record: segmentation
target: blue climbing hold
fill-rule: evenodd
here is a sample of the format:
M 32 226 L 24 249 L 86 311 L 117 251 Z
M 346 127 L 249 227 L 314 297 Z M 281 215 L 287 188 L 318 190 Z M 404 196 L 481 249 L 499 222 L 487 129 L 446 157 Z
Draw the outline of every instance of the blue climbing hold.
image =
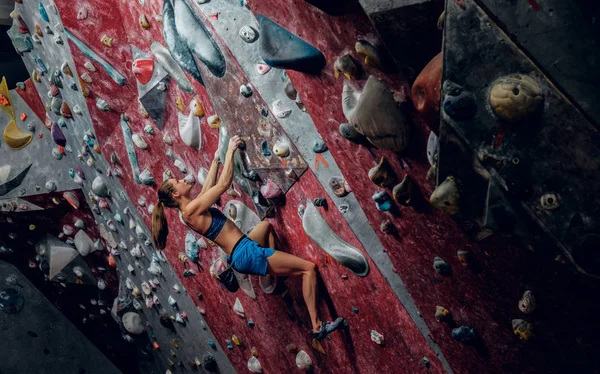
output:
M 255 322 L 251 319 L 248 319 L 248 323 L 247 321 L 249 327 L 252 328 L 255 326 Z
M 75 172 L 74 168 L 69 168 L 68 172 L 71 178 L 74 178 L 75 176 Z
M 272 154 L 269 148 L 268 142 L 265 140 L 264 139 L 261 143 L 261 149 L 264 156 L 271 156 Z
M 358 314 L 359 311 L 358 310 L 356 307 L 352 306 L 352 312 L 356 314 Z
M 392 207 L 393 205 L 392 200 L 389 194 L 385 191 L 377 191 L 372 197 L 372 198 L 376 204 L 377 209 L 381 211 L 389 211 Z
M 232 350 L 233 349 L 233 345 L 232 342 L 228 339 L 225 340 L 225 341 L 228 349 Z
M 49 22 L 49 18 L 44 6 L 42 2 L 40 2 L 39 5 L 39 10 L 41 17 L 44 21 Z
M 453 329 L 451 334 L 452 338 L 462 343 L 467 344 L 471 344 L 475 343 L 476 337 L 474 329 L 470 327 L 466 326 L 460 326 L 462 327 L 455 328 Z
M 125 144 L 133 174 L 134 180 L 137 184 L 141 184 L 141 181 L 139 177 L 140 174 L 140 170 L 134 145 L 132 138 L 132 133 L 128 125 L 129 119 L 124 113 L 121 116 L 120 122 L 123 134 Z
M 268 18 L 259 14 L 258 18 L 260 30 L 259 51 L 261 57 L 265 62 L 269 66 L 282 69 L 288 69 L 305 72 L 311 72 L 315 73 L 321 70 L 325 66 L 326 62 L 324 55 L 317 49 Z
M 216 350 L 217 348 L 215 341 L 212 339 L 208 339 L 208 342 L 209 346 Z
M 48 70 L 45 64 L 42 59 L 36 56 L 35 59 L 36 64 L 41 71 L 45 74 L 49 73 L 48 72 Z

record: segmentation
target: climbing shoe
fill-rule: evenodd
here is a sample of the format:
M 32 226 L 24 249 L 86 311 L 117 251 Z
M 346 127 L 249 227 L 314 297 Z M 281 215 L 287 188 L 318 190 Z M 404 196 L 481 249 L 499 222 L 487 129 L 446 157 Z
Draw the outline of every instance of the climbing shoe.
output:
M 319 331 L 315 332 L 313 330 L 313 338 L 317 340 L 321 340 L 325 338 L 332 332 L 342 327 L 348 326 L 344 318 L 338 317 L 335 321 L 322 322 Z

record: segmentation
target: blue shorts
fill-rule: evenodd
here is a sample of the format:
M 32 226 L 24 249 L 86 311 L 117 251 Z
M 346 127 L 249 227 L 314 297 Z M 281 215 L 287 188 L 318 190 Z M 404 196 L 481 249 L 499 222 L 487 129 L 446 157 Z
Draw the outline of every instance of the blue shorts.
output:
M 257 243 L 245 236 L 243 236 L 234 247 L 232 256 L 228 256 L 227 259 L 233 268 L 240 273 L 255 275 L 266 275 L 268 264 L 267 258 L 271 256 L 275 253 L 275 250 L 268 248 L 263 248 Z

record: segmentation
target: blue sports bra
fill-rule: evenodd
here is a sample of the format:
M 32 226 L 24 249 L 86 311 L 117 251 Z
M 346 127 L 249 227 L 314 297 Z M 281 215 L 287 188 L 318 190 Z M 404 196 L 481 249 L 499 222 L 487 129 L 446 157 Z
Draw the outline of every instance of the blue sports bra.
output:
M 212 218 L 212 220 L 209 228 L 203 235 L 208 239 L 214 241 L 221 231 L 227 220 L 226 216 L 218 209 L 211 206 L 208 210 Z

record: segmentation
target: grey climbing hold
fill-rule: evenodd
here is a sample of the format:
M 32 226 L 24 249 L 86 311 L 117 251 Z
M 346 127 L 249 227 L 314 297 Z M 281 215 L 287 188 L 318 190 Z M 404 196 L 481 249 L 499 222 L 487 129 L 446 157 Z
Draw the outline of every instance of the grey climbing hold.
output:
M 98 97 L 96 99 L 96 106 L 99 110 L 104 111 L 106 112 L 111 110 L 111 109 L 110 105 L 103 99 Z
M 359 249 L 352 246 L 341 239 L 337 236 L 321 215 L 311 200 L 307 200 L 306 207 L 302 217 L 302 221 L 303 229 L 311 239 L 333 258 L 359 276 L 366 276 L 369 271 L 369 265 L 364 255 Z
M 127 331 L 132 334 L 137 335 L 144 333 L 144 329 L 140 315 L 137 313 L 132 312 L 128 312 L 123 315 L 122 320 L 124 326 Z
M 288 69 L 306 72 L 311 72 L 315 73 L 319 71 L 324 67 L 326 63 L 324 55 L 317 49 L 268 18 L 259 14 L 258 17 L 261 37 L 259 41 L 259 52 L 261 57 L 265 62 L 269 66 L 282 69 Z
M 445 275 L 449 275 L 451 272 L 451 268 L 449 264 L 444 261 L 441 257 L 436 256 L 434 259 L 433 266 L 435 270 L 438 274 Z
M 356 130 L 351 124 L 347 123 L 342 123 L 339 127 L 339 131 L 342 136 L 347 139 L 356 143 L 357 143 L 364 139 L 365 137 Z
M 238 34 L 239 34 L 240 38 L 246 42 L 247 43 L 252 43 L 258 39 L 258 33 L 255 29 L 250 26 L 245 25 L 241 27 Z
M 145 170 L 140 173 L 139 178 L 142 183 L 143 184 L 148 185 L 150 186 L 155 184 L 155 180 L 149 169 L 146 168 Z
M 106 181 L 103 176 L 99 175 L 93 180 L 92 185 L 92 190 L 97 196 L 102 197 L 106 197 L 110 196 L 110 192 L 107 185 Z
M 26 88 L 25 83 L 23 82 L 17 82 L 16 85 L 19 89 L 25 90 Z
M 322 153 L 326 151 L 327 151 L 327 146 L 323 140 L 324 139 L 319 138 L 315 140 L 313 144 L 313 148 L 312 148 L 314 153 Z

